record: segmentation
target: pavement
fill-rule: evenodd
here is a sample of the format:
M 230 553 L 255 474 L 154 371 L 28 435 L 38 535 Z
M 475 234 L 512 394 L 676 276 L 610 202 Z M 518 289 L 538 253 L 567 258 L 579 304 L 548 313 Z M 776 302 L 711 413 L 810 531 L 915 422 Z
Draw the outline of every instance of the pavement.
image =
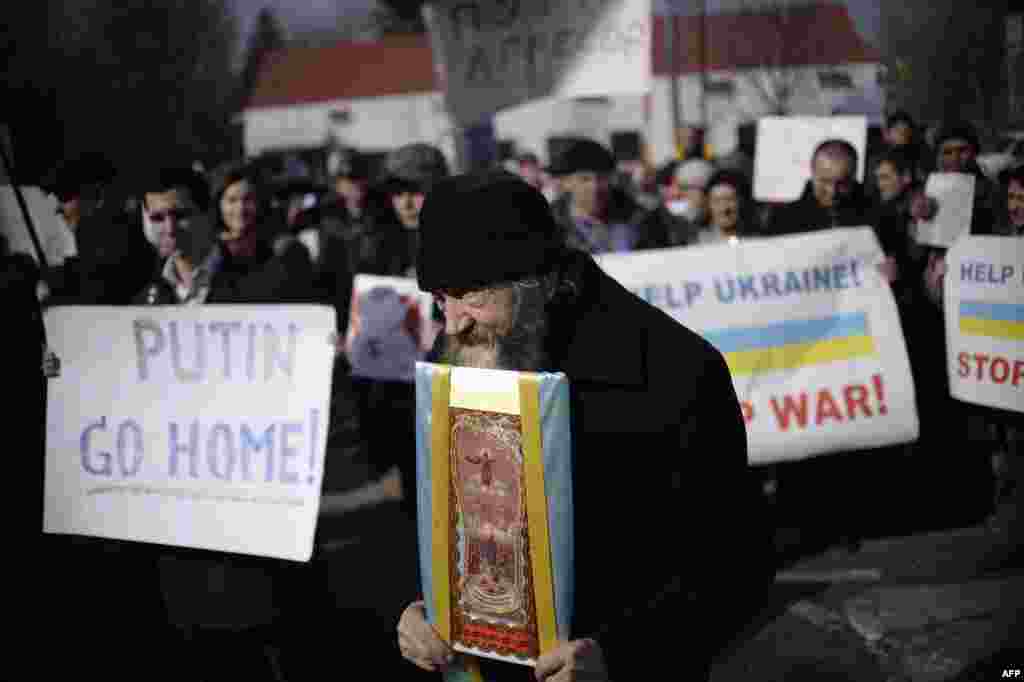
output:
M 995 523 L 991 518 L 960 527 L 925 528 L 900 535 L 869 538 L 855 546 L 834 540 L 819 549 L 799 537 L 800 529 L 781 527 L 776 534 L 782 560 L 772 591 L 760 615 L 720 658 L 713 671 L 712 682 L 853 680 L 867 682 L 924 682 L 1013 679 L 1013 670 L 1024 670 L 1024 525 L 1016 520 L 1014 506 Z M 387 609 L 381 608 L 379 591 L 352 590 L 350 586 L 376 582 L 397 585 L 415 581 L 413 556 L 407 552 L 414 530 L 403 521 L 396 504 L 402 493 L 394 471 L 369 487 L 324 495 L 324 556 L 336 603 L 351 615 L 360 614 L 367 631 L 364 643 L 392 637 L 394 609 L 402 607 L 404 597 L 396 595 Z M 388 671 L 389 678 L 418 679 L 400 666 Z M 360 531 L 369 526 L 378 530 L 370 536 Z
M 839 546 L 798 559 L 777 573 L 772 597 L 756 631 L 726 652 L 714 669 L 713 682 L 740 680 L 854 680 L 868 682 L 924 682 L 1009 679 L 1002 672 L 1024 669 L 1024 554 L 1018 527 L 985 523 L 969 527 L 946 529 L 868 540 L 855 549 Z

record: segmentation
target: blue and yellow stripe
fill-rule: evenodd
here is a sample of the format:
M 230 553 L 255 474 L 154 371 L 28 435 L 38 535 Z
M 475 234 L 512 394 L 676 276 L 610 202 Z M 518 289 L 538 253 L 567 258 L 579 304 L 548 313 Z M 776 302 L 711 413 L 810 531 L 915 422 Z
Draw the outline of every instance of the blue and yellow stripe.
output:
M 1018 341 L 1024 341 L 1024 304 L 996 303 L 973 301 L 961 301 L 959 315 L 959 329 L 964 335 L 990 337 Z
M 760 327 L 734 328 L 705 332 L 704 336 L 723 354 L 732 374 L 742 375 L 784 370 L 875 355 L 874 339 L 868 332 L 866 313 L 850 313 L 814 319 L 786 321 Z

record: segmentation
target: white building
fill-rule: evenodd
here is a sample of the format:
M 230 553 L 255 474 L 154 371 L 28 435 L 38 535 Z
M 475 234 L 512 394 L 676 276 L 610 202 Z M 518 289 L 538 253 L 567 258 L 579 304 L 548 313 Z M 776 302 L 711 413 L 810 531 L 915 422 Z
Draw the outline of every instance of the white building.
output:
M 721 14 L 654 18 L 652 40 L 652 90 L 649 95 L 565 100 L 543 99 L 497 113 L 494 123 L 497 138 L 522 151 L 533 151 L 546 163 L 550 136 L 585 135 L 609 144 L 614 132 L 639 133 L 646 142 L 648 158 L 658 164 L 675 155 L 671 77 L 676 77 L 680 125 L 706 128 L 706 139 L 715 154 L 727 154 L 735 148 L 737 127 L 765 115 L 794 114 L 798 115 L 867 114 L 877 123 L 884 106 L 878 84 L 881 60 L 876 50 L 861 39 L 844 4 L 821 3 Z M 333 141 L 368 151 L 382 151 L 415 141 L 438 145 L 452 161 L 455 157 L 455 137 L 437 82 L 427 38 L 388 39 L 379 43 L 344 43 L 333 47 L 285 49 L 267 60 L 244 116 L 246 154 L 255 155 L 264 151 L 321 147 Z
M 678 87 L 678 105 L 680 125 L 706 128 L 706 139 L 715 154 L 728 154 L 735 148 L 737 127 L 766 115 L 805 115 L 824 116 L 840 113 L 868 115 L 871 123 L 880 123 L 884 101 L 878 84 L 881 61 L 878 52 L 860 37 L 844 4 L 816 4 L 701 16 L 654 17 L 652 40 L 652 90 L 649 96 L 615 97 L 568 101 L 538 101 L 499 113 L 495 120 L 498 138 L 514 141 L 517 147 L 545 157 L 548 135 L 584 134 L 609 144 L 614 132 L 639 131 L 647 142 L 650 161 L 659 163 L 675 155 L 671 78 L 674 73 Z
M 347 42 L 324 48 L 289 48 L 272 53 L 262 66 L 254 91 L 243 113 L 245 154 L 252 157 L 265 152 L 321 148 L 334 143 L 371 152 L 388 150 L 414 141 L 437 145 L 450 159 L 454 157 L 453 140 L 442 96 L 436 87 L 430 47 L 425 37 L 394 38 L 372 43 Z

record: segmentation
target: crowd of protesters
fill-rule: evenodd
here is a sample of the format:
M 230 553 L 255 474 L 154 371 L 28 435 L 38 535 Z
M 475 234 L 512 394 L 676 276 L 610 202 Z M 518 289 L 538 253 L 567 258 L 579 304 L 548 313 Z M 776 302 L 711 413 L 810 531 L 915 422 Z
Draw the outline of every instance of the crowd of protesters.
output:
M 445 156 L 433 145 L 413 144 L 391 151 L 379 169 L 355 149 L 335 158 L 327 192 L 305 181 L 281 183 L 256 159 L 205 172 L 189 167 L 156 167 L 152 173 L 126 179 L 101 153 L 84 155 L 61 163 L 44 183 L 72 237 L 64 258 L 40 268 L 29 258 L 4 251 L 2 276 L 8 307 L 20 316 L 17 356 L 35 358 L 45 345 L 39 309 L 55 305 L 167 305 L 313 303 L 332 305 L 338 314 L 338 352 L 332 392 L 325 488 L 343 477 L 345 489 L 371 484 L 390 472 L 399 472 L 403 514 L 411 519 L 414 508 L 414 396 L 411 384 L 352 378 L 343 349 L 355 274 L 415 277 L 419 210 L 433 183 L 451 174 Z M 593 254 L 720 243 L 850 226 L 872 226 L 887 257 L 882 267 L 897 299 L 916 386 L 922 435 L 914 445 L 886 449 L 884 459 L 856 453 L 766 468 L 765 490 L 782 500 L 805 496 L 794 508 L 814 505 L 814 515 L 836 505 L 839 533 L 853 544 L 864 529 L 853 527 L 870 501 L 867 486 L 934 485 L 958 499 L 957 509 L 991 515 L 991 523 L 1012 523 L 1018 505 L 1004 503 L 1020 497 L 1020 415 L 969 406 L 949 397 L 942 304 L 943 250 L 917 244 L 914 226 L 936 210 L 923 191 L 929 172 L 962 172 L 977 176 L 971 233 L 1024 237 L 1024 168 L 1016 166 L 991 179 L 978 168 L 979 137 L 969 124 L 944 125 L 927 145 L 912 118 L 899 112 L 887 118 L 882 144 L 863 160 L 849 143 L 833 139 L 817 147 L 803 194 L 790 205 L 764 205 L 754 201 L 749 166 L 703 157 L 699 150 L 654 170 L 641 162 L 626 168 L 603 144 L 582 138 L 570 142 L 545 168 L 528 152 L 505 164 L 545 194 L 568 245 Z M 155 673 L 183 679 L 303 679 L 302 647 L 291 646 L 328 580 L 318 559 L 300 569 L 270 560 L 208 552 L 131 547 L 127 543 L 73 541 L 79 580 L 98 586 L 90 595 L 70 588 L 60 592 L 85 614 L 112 607 L 109 585 L 134 593 L 119 606 L 136 627 L 117 633 L 91 632 L 86 621 L 72 618 L 83 653 L 109 647 L 106 637 L 119 638 L 126 661 L 153 668 L 153 659 L 143 655 L 147 640 L 172 635 L 173 662 Z M 19 421 L 39 425 L 30 496 L 41 497 L 44 390 L 36 361 L 18 366 Z M 370 627 L 362 639 L 379 660 L 383 672 L 399 657 L 385 648 L 393 640 Z M 388 586 L 396 605 L 417 595 L 414 569 L 407 584 Z M 414 547 L 415 526 L 405 523 L 391 541 Z M 63 360 L 44 353 L 44 372 L 54 374 Z M 38 532 L 38 519 L 26 519 L 25 534 Z M 354 453 L 368 463 L 355 477 Z M 857 182 L 859 165 L 867 163 L 864 184 Z M 837 502 L 836 492 L 846 487 L 855 490 Z

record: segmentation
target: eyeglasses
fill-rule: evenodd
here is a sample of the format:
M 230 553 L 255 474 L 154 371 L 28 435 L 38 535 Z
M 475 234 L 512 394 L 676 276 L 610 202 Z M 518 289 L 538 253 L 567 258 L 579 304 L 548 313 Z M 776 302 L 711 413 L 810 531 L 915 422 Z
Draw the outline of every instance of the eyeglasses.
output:
M 433 292 L 434 300 L 443 311 L 447 301 L 455 301 L 463 305 L 474 308 L 484 307 L 493 300 L 496 292 L 496 288 L 486 288 L 482 289 L 449 289 Z
M 168 218 L 173 218 L 176 222 L 185 219 L 193 215 L 194 211 L 182 208 L 177 208 L 164 211 L 155 211 L 148 214 L 149 219 L 152 223 L 157 224 L 164 222 Z

